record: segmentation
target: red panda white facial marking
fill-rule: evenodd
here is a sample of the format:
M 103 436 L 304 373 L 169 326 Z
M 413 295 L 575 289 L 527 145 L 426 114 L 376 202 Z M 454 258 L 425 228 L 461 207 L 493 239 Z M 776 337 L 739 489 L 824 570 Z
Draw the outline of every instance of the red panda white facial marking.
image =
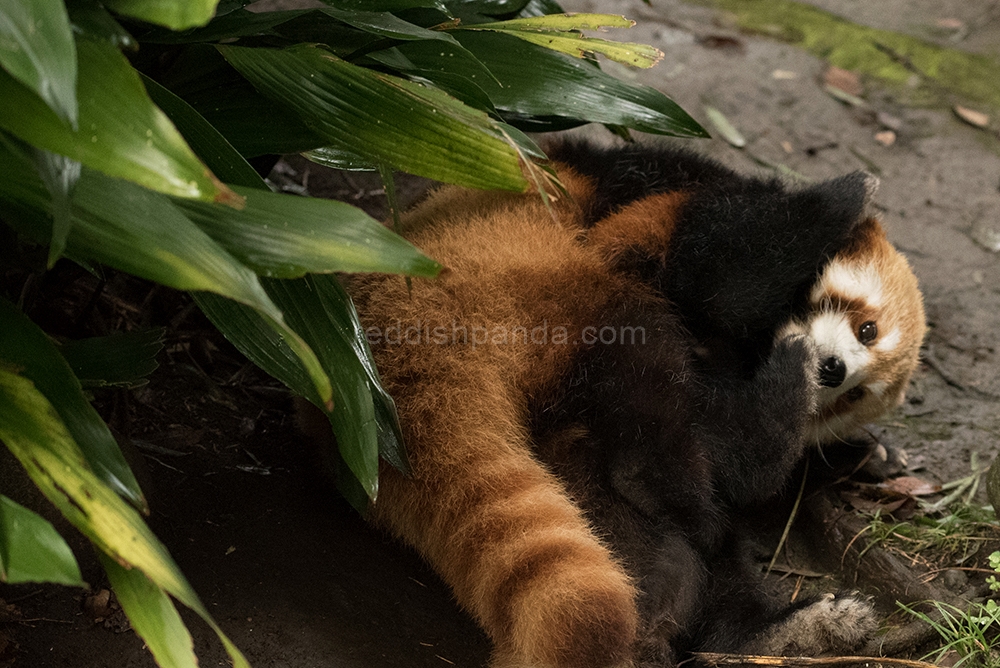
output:
M 809 295 L 810 310 L 805 317 L 789 324 L 781 334 L 805 335 L 814 343 L 819 361 L 817 411 L 808 435 L 809 440 L 820 443 L 838 440 L 865 423 L 875 419 L 900 403 L 910 376 L 918 363 L 919 349 L 925 330 L 922 300 L 916 280 L 905 258 L 889 244 L 880 225 L 872 218 L 862 223 L 852 243 L 828 263 Z

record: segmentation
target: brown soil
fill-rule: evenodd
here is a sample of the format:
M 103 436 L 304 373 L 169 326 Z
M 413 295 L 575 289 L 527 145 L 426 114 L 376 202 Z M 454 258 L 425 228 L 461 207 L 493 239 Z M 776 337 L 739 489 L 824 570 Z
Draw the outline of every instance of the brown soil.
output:
M 221 626 L 256 668 L 351 666 L 483 666 L 489 644 L 473 622 L 456 609 L 443 585 L 414 554 L 368 528 L 317 472 L 317 465 L 292 428 L 287 393 L 239 357 L 180 295 L 124 277 L 113 278 L 91 305 L 95 282 L 73 270 L 59 270 L 38 287 L 56 331 L 67 323 L 102 330 L 136 318 L 135 305 L 146 304 L 148 324 L 167 326 L 167 347 L 148 387 L 98 395 L 99 406 L 135 458 L 153 508 L 150 522 Z M 566 0 L 568 10 L 620 12 L 640 21 L 628 40 L 655 43 L 667 56 L 652 72 L 617 72 L 666 91 L 702 122 L 705 102 L 721 110 L 747 136 L 748 147 L 738 151 L 717 138 L 697 146 L 742 171 L 767 171 L 760 163 L 780 164 L 816 180 L 858 169 L 878 170 L 883 183 L 877 200 L 892 239 L 910 258 L 925 292 L 931 331 L 907 404 L 872 430 L 878 440 L 908 450 L 911 474 L 940 483 L 969 475 L 973 452 L 983 465 L 996 455 L 1000 430 L 997 334 L 1000 329 L 1000 261 L 969 234 L 974 226 L 1000 227 L 1000 162 L 995 135 L 961 123 L 949 110 L 907 107 L 875 82 L 864 81 L 870 111 L 848 107 L 826 94 L 819 82 L 825 63 L 789 45 L 737 33 L 713 11 L 672 0 L 657 0 L 651 8 L 638 1 Z M 0 667 L 147 668 L 155 663 L 111 605 L 100 623 L 84 610 L 88 592 L 29 585 L 0 587 L 0 597 L 16 609 L 0 613 Z M 961 18 L 974 28 L 959 48 L 986 50 L 984 35 L 997 35 L 996 2 L 894 0 L 886 16 L 858 15 L 855 20 L 927 37 L 939 18 Z M 366 175 L 337 176 L 292 159 L 290 169 L 273 180 L 306 186 L 310 194 L 354 201 L 383 216 L 377 182 Z M 859 527 L 816 502 L 807 507 L 814 528 L 826 519 L 840 523 L 825 550 L 842 556 Z M 229 665 L 213 633 L 192 615 L 186 615 L 202 666 Z M 888 578 L 911 578 L 891 565 L 852 569 L 860 584 L 892 592 Z M 965 571 L 954 571 L 946 583 L 942 572 L 928 576 L 941 597 L 978 592 Z M 72 540 L 93 594 L 107 585 L 84 540 Z M 811 562 L 778 586 L 832 587 Z M 887 147 L 874 139 L 884 128 L 875 111 L 898 120 L 895 143 Z M 7 495 L 30 495 L 30 489 L 12 480 L 6 465 L 0 484 Z M 849 15 L 857 2 L 829 0 L 816 4 Z M 410 198 L 427 184 L 416 181 L 408 186 Z

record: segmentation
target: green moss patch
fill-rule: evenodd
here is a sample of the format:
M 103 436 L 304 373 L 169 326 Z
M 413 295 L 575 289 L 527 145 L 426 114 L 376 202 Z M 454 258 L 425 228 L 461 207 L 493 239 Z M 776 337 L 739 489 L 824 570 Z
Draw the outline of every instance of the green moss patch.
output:
M 693 0 L 701 4 L 709 4 L 732 13 L 742 29 L 771 36 L 799 46 L 837 66 L 871 76 L 904 90 L 914 74 L 920 75 L 920 85 L 913 91 L 917 96 L 910 101 L 951 102 L 953 96 L 969 102 L 1000 109 L 1000 62 L 992 58 L 941 47 L 907 35 L 862 26 L 814 7 L 789 0 Z

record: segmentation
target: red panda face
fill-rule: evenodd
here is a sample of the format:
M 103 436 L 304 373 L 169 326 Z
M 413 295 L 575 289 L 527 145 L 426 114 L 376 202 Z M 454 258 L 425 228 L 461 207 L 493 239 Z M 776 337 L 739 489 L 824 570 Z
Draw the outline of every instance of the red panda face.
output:
M 815 345 L 819 360 L 817 410 L 810 429 L 809 440 L 820 443 L 838 440 L 864 424 L 879 417 L 902 402 L 907 383 L 918 363 L 919 349 L 925 333 L 925 319 L 921 294 L 915 277 L 906 260 L 887 240 L 881 227 L 875 219 L 868 219 L 859 226 L 850 244 L 827 264 L 809 296 L 809 311 L 803 320 L 793 323 L 790 330 L 808 336 Z

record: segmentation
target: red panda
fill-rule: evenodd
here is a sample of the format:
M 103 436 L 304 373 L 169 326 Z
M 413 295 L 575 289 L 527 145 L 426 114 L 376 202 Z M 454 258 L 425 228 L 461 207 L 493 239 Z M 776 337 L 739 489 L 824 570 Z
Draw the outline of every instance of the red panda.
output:
M 409 477 L 384 464 L 373 520 L 419 550 L 494 641 L 493 668 L 671 665 L 688 648 L 786 650 L 804 623 L 823 630 L 803 652 L 853 647 L 873 630 L 869 606 L 850 597 L 779 609 L 759 595 L 731 512 L 757 504 L 780 488 L 810 440 L 838 436 L 891 406 L 912 370 L 923 329 L 916 280 L 867 214 L 872 180 L 860 173 L 795 192 L 772 180 L 747 179 L 701 157 L 667 148 L 602 149 L 576 144 L 552 151 L 567 194 L 548 210 L 537 195 L 484 192 L 444 186 L 404 217 L 404 236 L 447 267 L 437 281 L 413 280 L 411 292 L 400 277 L 360 276 L 350 286 L 387 390 L 396 402 L 412 469 Z M 862 303 L 884 338 L 868 340 L 871 329 L 853 322 Z M 880 300 L 864 293 L 869 267 L 877 273 Z M 846 321 L 863 340 L 861 351 L 840 336 Z
M 920 346 L 925 334 L 925 316 L 916 279 L 905 258 L 894 249 L 876 219 L 867 219 L 853 234 L 851 241 L 824 269 L 809 294 L 809 315 L 788 324 L 781 334 L 802 333 L 814 342 L 821 361 L 820 384 L 817 412 L 810 426 L 808 440 L 819 445 L 842 439 L 901 403 L 911 374 L 917 366 Z

